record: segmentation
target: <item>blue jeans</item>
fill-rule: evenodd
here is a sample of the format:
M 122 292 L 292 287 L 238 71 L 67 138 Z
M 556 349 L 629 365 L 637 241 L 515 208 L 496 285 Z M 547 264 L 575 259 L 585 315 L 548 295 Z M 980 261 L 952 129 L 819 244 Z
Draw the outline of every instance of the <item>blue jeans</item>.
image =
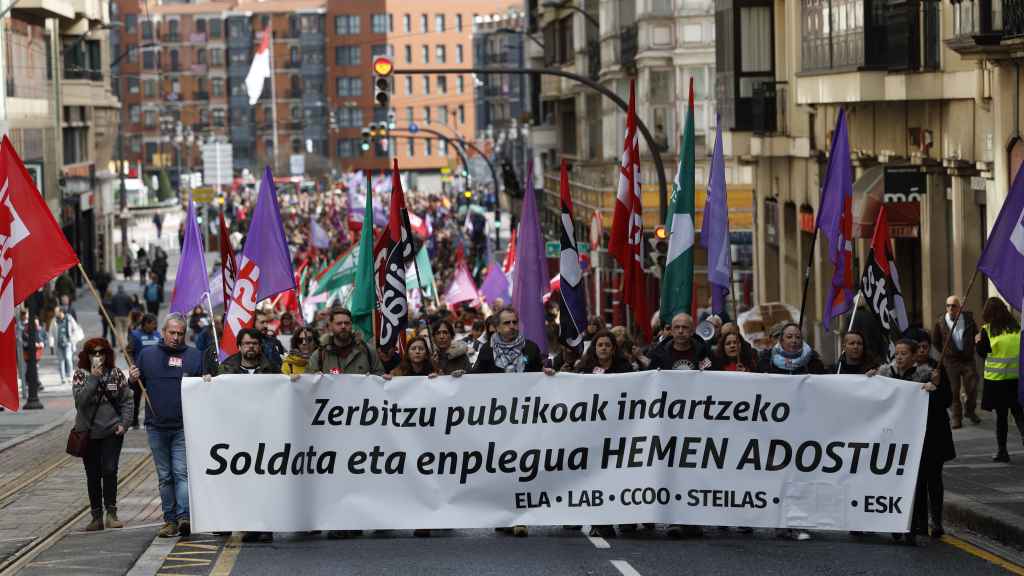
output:
M 69 343 L 62 346 L 57 347 L 60 377 L 62 381 L 70 380 L 74 374 L 75 369 L 74 360 L 74 347 Z
M 188 474 L 187 470 L 185 436 L 183 429 L 165 429 L 147 428 L 148 440 L 157 473 L 163 514 L 165 522 L 174 522 L 180 519 L 189 517 Z

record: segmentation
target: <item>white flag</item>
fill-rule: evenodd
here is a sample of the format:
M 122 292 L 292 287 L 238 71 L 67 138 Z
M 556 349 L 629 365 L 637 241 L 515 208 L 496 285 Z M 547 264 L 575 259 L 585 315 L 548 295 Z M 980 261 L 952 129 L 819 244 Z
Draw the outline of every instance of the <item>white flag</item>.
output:
M 264 32 L 261 44 L 255 55 L 248 73 L 245 79 L 245 83 L 249 99 L 250 106 L 255 105 L 262 93 L 265 80 L 270 77 L 271 68 L 270 63 L 270 31 L 269 29 Z

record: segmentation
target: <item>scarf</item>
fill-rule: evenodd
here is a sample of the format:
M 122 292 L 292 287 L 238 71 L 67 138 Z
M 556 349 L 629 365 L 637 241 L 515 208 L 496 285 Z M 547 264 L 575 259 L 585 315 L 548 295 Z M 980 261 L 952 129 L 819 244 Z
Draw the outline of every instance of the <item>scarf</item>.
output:
M 498 333 L 494 333 L 491 337 L 490 342 L 493 352 L 495 365 L 507 373 L 522 373 L 525 369 L 527 357 L 523 354 L 526 340 L 521 332 L 514 341 L 507 343 L 503 341 Z
M 786 371 L 791 371 L 803 369 L 809 362 L 813 356 L 813 352 L 809 345 L 804 343 L 801 351 L 797 353 L 785 352 L 778 343 L 772 348 L 771 355 L 772 364 L 778 369 Z
M 958 317 L 956 326 L 954 328 L 951 316 L 947 313 L 945 316 L 945 321 L 948 329 L 950 329 L 954 345 L 958 351 L 963 351 L 963 339 L 965 328 L 964 318 L 962 312 Z

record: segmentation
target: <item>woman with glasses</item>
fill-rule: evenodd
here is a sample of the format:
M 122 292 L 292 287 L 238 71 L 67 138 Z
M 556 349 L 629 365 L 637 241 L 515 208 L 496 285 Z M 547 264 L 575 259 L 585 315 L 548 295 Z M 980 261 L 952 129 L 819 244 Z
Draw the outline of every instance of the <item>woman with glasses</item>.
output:
M 300 375 L 305 373 L 310 357 L 317 349 L 318 345 L 318 337 L 314 331 L 308 327 L 301 327 L 292 335 L 291 344 L 291 352 L 282 360 L 282 374 L 295 375 Z
M 439 374 L 448 375 L 456 371 L 468 371 L 471 366 L 468 357 L 468 347 L 463 341 L 455 341 L 455 331 L 453 325 L 449 320 L 443 319 L 436 323 L 433 328 L 434 358 L 434 363 Z
M 89 439 L 86 451 L 83 457 L 92 516 L 92 522 L 86 527 L 87 531 L 103 530 L 105 526 L 111 528 L 120 528 L 124 525 L 118 520 L 116 504 L 118 465 L 125 432 L 128 428 L 133 409 L 133 398 L 131 388 L 123 372 L 114 366 L 114 352 L 108 341 L 101 338 L 94 338 L 86 341 L 78 358 L 78 364 L 73 376 L 73 393 L 77 411 L 75 429 L 79 431 L 88 431 Z M 106 522 L 103 514 L 106 509 Z

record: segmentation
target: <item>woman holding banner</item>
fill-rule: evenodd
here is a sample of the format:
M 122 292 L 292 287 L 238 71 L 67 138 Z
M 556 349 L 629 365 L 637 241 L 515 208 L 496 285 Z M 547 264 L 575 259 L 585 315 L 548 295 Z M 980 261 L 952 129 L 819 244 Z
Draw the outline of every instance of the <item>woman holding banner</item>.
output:
M 1021 331 L 1020 325 L 1012 315 L 1004 302 L 996 297 L 991 297 L 985 303 L 982 315 L 984 324 L 976 337 L 976 351 L 984 360 L 984 384 L 982 402 L 982 409 L 996 412 L 996 434 L 998 451 L 992 461 L 1010 463 L 1010 458 L 1007 449 L 1008 425 L 1009 414 L 1012 414 L 1020 434 L 1024 438 L 1024 411 L 1018 401 L 1018 387 Z
M 851 329 L 843 338 L 843 351 L 839 361 L 838 374 L 872 374 L 879 367 L 871 351 L 866 348 L 864 335 L 858 331 Z
M 398 366 L 391 371 L 391 376 L 435 376 L 437 372 L 429 356 L 427 340 L 421 336 L 417 336 L 408 341 L 405 353 Z
M 468 347 L 463 341 L 454 342 L 455 330 L 453 324 L 448 319 L 441 319 L 434 325 L 432 332 L 434 347 L 434 363 L 439 374 L 448 375 L 456 371 L 467 371 L 470 367 L 468 356 Z
M 712 363 L 711 370 L 721 371 L 757 372 L 757 360 L 753 351 L 743 340 L 738 332 L 729 332 L 721 335 L 719 340 L 714 348 L 711 359 Z
M 921 387 L 929 393 L 928 413 L 925 436 L 916 486 L 911 531 L 905 537 L 901 534 L 893 534 L 894 539 L 912 546 L 916 545 L 916 536 L 928 534 L 928 516 L 931 515 L 931 537 L 938 538 L 945 534 L 942 522 L 943 495 L 942 470 L 944 463 L 955 458 L 955 449 L 947 410 L 952 404 L 951 388 L 945 372 L 914 363 L 918 344 L 909 338 L 896 342 L 894 360 L 878 369 L 878 375 L 921 383 Z
M 317 349 L 319 339 L 315 332 L 309 327 L 301 327 L 292 335 L 291 342 L 291 350 L 282 361 L 282 374 L 293 375 L 300 375 L 305 373 L 310 357 Z

